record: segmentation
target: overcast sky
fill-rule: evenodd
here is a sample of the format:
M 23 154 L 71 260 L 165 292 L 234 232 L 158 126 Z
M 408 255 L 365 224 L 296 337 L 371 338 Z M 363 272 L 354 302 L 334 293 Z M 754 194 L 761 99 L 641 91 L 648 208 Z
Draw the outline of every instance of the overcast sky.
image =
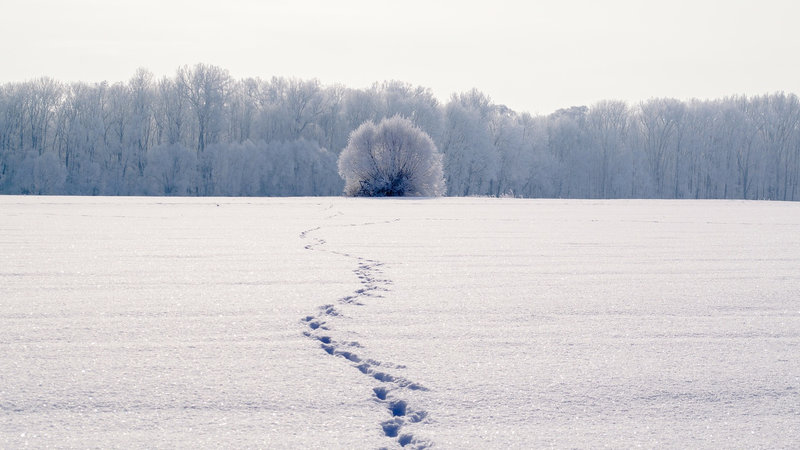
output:
M 446 101 L 451 94 L 476 87 L 497 102 L 519 111 L 547 114 L 561 107 L 590 104 L 603 99 L 619 99 L 634 102 L 652 97 L 713 98 L 734 94 L 760 94 L 781 91 L 800 93 L 800 2 L 793 0 L 677 0 L 650 2 L 645 0 L 449 1 L 421 0 L 216 0 L 5 0 L 2 9 L 4 23 L 0 28 L 0 82 L 21 81 L 46 75 L 64 81 L 127 81 L 138 67 L 149 68 L 156 76 L 173 75 L 178 66 L 202 62 L 227 68 L 235 78 L 285 76 L 320 79 L 324 84 L 337 83 L 359 88 L 381 80 L 396 79 L 431 88 L 440 100 Z

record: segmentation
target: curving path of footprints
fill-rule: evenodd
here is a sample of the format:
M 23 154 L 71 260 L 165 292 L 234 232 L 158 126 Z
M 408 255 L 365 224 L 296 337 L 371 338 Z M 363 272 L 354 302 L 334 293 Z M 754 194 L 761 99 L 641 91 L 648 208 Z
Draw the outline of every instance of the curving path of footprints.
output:
M 432 446 L 431 442 L 416 438 L 410 433 L 402 431 L 407 424 L 425 421 L 428 416 L 426 411 L 412 408 L 402 396 L 405 391 L 428 391 L 425 387 L 417 383 L 392 373 L 392 369 L 401 369 L 402 367 L 368 358 L 363 355 L 365 350 L 359 343 L 336 338 L 336 326 L 346 320 L 341 313 L 341 308 L 362 305 L 370 299 L 381 298 L 381 292 L 387 291 L 392 282 L 382 277 L 382 262 L 342 252 L 325 249 L 326 240 L 313 235 L 323 227 L 317 227 L 301 232 L 299 238 L 312 241 L 304 247 L 311 251 L 322 251 L 352 259 L 358 266 L 353 270 L 360 282 L 360 287 L 350 295 L 340 298 L 333 304 L 321 305 L 314 314 L 305 317 L 300 321 L 305 325 L 304 335 L 318 343 L 322 350 L 331 356 L 341 358 L 365 376 L 372 377 L 378 384 L 372 389 L 371 398 L 386 408 L 387 414 L 380 423 L 380 427 L 387 438 L 395 439 L 400 446 L 421 449 Z M 353 227 L 375 225 L 394 221 L 345 225 Z

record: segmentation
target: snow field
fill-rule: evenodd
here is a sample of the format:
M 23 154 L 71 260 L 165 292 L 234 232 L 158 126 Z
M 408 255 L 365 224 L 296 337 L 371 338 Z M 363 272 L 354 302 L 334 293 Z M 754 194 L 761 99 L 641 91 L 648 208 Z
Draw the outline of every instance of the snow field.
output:
M 321 229 L 329 249 L 345 248 L 383 262 L 384 277 L 393 280 L 387 301 L 374 301 L 353 312 L 360 342 L 377 358 L 407 365 L 401 374 L 431 389 L 414 395 L 413 405 L 428 412 L 431 421 L 414 434 L 446 448 L 620 447 L 789 447 L 798 440 L 800 360 L 796 357 L 800 335 L 800 239 L 797 234 L 800 211 L 795 204 L 703 201 L 529 201 L 486 199 L 445 199 L 374 203 L 367 208 L 358 203 L 342 202 L 341 224 L 359 211 L 366 222 L 395 217 L 386 225 L 361 227 L 358 233 Z
M 35 447 L 190 447 L 227 446 L 283 448 L 380 446 L 383 441 L 373 417 L 382 411 L 362 394 L 373 386 L 353 378 L 349 368 L 320 356 L 299 330 L 299 317 L 324 299 L 350 292 L 349 267 L 341 267 L 323 255 L 314 255 L 302 248 L 297 234 L 321 207 L 311 200 L 285 208 L 277 201 L 261 202 L 258 206 L 235 200 L 132 199 L 2 198 L 2 260 L 0 350 L 0 447 L 16 448 L 26 443 Z
M 800 439 L 800 361 L 796 355 L 800 346 L 800 207 L 791 203 L 710 201 L 581 201 L 486 199 L 219 199 L 0 197 L 0 446 L 169 447 L 207 446 L 369 448 L 387 447 L 492 448 L 591 447 L 790 447 Z

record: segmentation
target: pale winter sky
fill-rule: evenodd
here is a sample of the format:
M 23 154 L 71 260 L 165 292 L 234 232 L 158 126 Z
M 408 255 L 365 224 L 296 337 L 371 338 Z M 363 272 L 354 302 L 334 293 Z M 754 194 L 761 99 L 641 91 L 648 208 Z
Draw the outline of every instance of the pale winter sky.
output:
M 172 75 L 180 65 L 202 62 L 226 68 L 234 78 L 283 76 L 318 79 L 325 84 L 338 83 L 357 88 L 392 78 L 431 88 L 442 102 L 452 94 L 476 87 L 498 102 L 519 111 L 547 114 L 561 107 L 590 104 L 603 99 L 619 99 L 634 102 L 652 97 L 715 98 L 733 94 L 753 95 L 781 91 L 800 93 L 800 2 L 793 0 L 680 0 L 660 1 L 630 0 L 459 1 L 413 0 L 5 0 L 2 9 L 4 23 L 0 30 L 0 82 L 21 81 L 46 75 L 64 81 L 127 81 L 138 67 L 146 67 L 158 77 Z

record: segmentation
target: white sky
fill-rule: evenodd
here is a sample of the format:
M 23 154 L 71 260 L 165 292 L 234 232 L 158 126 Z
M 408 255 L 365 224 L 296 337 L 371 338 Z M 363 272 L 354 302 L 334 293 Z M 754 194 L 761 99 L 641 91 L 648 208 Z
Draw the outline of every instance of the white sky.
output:
M 337 82 L 357 89 L 390 78 L 432 88 L 439 99 L 445 102 L 451 94 L 476 87 L 498 102 L 519 111 L 547 114 L 561 107 L 590 104 L 603 99 L 619 99 L 634 102 L 652 97 L 713 98 L 734 94 L 762 94 L 781 90 L 800 94 L 800 2 L 793 0 L 676 0 L 651 2 L 644 0 L 445 1 L 427 0 L 217 0 L 6 0 L 1 8 L 5 23 L 0 27 L 0 82 L 21 81 L 45 75 L 64 81 L 127 81 L 138 67 L 149 68 L 156 76 L 173 75 L 178 66 L 202 62 L 227 68 L 235 78 L 285 76 L 320 79 L 325 84 Z

